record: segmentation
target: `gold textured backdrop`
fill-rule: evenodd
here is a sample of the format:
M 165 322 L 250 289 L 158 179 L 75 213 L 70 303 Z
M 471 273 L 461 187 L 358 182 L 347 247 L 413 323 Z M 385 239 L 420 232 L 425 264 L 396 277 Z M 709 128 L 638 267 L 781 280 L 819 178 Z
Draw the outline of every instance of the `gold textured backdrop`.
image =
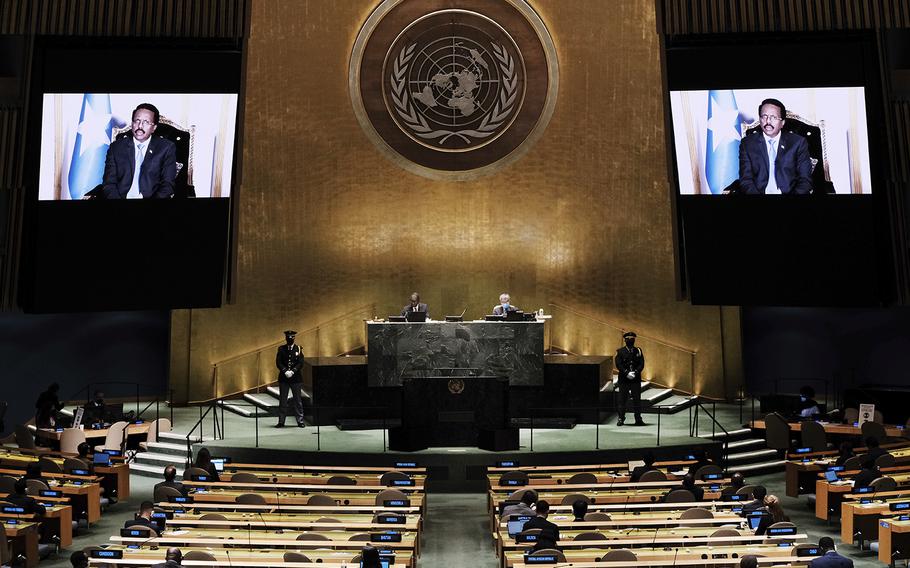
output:
M 320 329 L 306 335 L 306 354 L 333 355 L 362 345 L 362 317 L 398 312 L 411 291 L 418 290 L 436 317 L 467 310 L 466 318 L 487 313 L 505 289 L 520 308 L 555 311 L 550 343 L 577 353 L 608 353 L 621 344 L 619 328 L 631 328 L 651 338 L 642 342 L 648 358 L 646 377 L 716 397 L 731 396 L 742 381 L 738 310 L 691 306 L 676 299 L 672 237 L 673 222 L 667 176 L 659 44 L 653 0 L 533 0 L 556 43 L 561 75 L 559 96 L 553 118 L 540 140 L 520 161 L 493 175 L 469 182 L 430 181 L 394 166 L 369 142 L 353 115 L 347 87 L 349 55 L 358 30 L 376 3 L 372 0 L 253 1 L 248 57 L 242 185 L 239 189 L 237 260 L 234 303 L 219 309 L 178 311 L 172 317 L 171 379 L 178 401 L 209 398 L 213 393 L 212 364 L 280 341 L 283 328 Z M 250 387 L 270 371 L 270 365 L 248 355 L 246 365 L 225 366 L 217 381 L 220 394 Z

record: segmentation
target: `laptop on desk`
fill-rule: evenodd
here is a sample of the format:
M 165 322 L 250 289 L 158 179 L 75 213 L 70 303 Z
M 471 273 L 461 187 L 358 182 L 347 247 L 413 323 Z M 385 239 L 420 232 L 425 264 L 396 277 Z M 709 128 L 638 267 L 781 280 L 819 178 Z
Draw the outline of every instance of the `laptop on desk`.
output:
M 406 321 L 414 323 L 421 322 L 425 322 L 427 318 L 427 312 L 423 311 L 410 311 L 406 313 Z

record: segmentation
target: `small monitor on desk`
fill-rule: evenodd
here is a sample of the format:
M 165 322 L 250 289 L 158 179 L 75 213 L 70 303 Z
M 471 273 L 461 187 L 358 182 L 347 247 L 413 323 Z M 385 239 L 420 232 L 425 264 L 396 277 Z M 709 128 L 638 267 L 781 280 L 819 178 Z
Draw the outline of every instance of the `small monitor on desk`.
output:
M 493 314 L 489 314 L 484 316 L 484 320 L 487 321 L 504 321 L 506 316 Z
M 93 455 L 92 463 L 96 465 L 110 465 L 111 461 L 111 456 L 106 453 L 95 452 Z
M 425 322 L 427 318 L 427 312 L 423 311 L 409 311 L 405 317 L 407 322 Z
M 830 470 L 825 472 L 825 477 L 828 482 L 834 482 L 838 480 L 838 472 L 833 470 Z
M 446 315 L 445 317 L 445 321 L 448 322 L 462 322 L 463 320 L 463 316 L 461 315 Z
M 389 315 L 387 319 L 389 323 L 390 322 L 403 322 L 407 321 L 405 316 L 393 315 Z
M 524 321 L 524 312 L 520 310 L 513 310 L 515 311 L 510 311 L 506 313 L 505 318 L 506 321 Z

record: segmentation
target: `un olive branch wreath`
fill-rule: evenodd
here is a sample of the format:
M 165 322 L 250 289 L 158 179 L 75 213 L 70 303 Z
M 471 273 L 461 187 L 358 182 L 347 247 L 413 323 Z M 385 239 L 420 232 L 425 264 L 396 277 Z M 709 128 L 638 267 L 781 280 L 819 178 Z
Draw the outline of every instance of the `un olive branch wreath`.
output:
M 442 137 L 438 143 L 443 144 L 451 137 L 459 137 L 468 145 L 473 141 L 468 137 L 485 138 L 491 135 L 506 121 L 515 105 L 518 92 L 518 76 L 513 59 L 504 47 L 492 43 L 493 54 L 498 61 L 501 74 L 502 89 L 499 94 L 499 99 L 494 105 L 492 112 L 486 114 L 477 128 L 456 131 L 444 130 L 432 130 L 425 117 L 416 112 L 416 105 L 412 105 L 406 87 L 406 73 L 410 62 L 414 55 L 415 43 L 404 47 L 394 61 L 391 75 L 392 99 L 397 113 L 404 123 L 420 137 L 429 140 Z

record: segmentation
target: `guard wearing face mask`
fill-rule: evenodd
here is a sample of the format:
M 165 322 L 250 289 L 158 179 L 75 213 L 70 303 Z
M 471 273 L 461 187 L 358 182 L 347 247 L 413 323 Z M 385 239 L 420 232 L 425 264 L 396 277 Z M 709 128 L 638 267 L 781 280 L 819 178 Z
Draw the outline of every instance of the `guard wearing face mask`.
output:
M 631 397 L 635 418 L 635 426 L 641 426 L 645 425 L 641 417 L 641 375 L 644 365 L 644 359 L 642 350 L 634 346 L 637 335 L 630 331 L 623 335 L 625 346 L 617 350 L 614 360 L 615 365 L 618 371 L 618 426 L 622 426 L 625 421 L 625 412 L 628 406 L 629 401 Z

